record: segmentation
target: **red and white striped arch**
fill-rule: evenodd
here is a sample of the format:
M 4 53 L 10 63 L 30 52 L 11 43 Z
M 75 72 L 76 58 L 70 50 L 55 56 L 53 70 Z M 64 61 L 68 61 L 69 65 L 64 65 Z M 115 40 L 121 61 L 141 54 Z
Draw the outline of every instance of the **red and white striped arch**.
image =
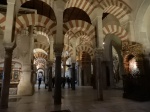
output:
M 15 28 L 16 32 L 16 33 L 20 31 L 22 31 L 20 30 L 30 25 L 37 26 L 42 26 L 46 28 L 50 33 L 50 35 L 56 34 L 56 23 L 54 22 L 50 19 L 44 16 L 37 14 L 25 14 L 21 16 L 19 16 L 16 20 L 16 30 Z
M 85 12 L 90 16 L 90 15 L 96 7 L 97 5 L 98 4 L 94 4 L 86 0 L 68 0 L 66 4 L 65 9 L 69 8 L 74 7 L 78 8 L 84 11 Z
M 45 45 L 41 43 L 37 42 L 35 42 L 34 45 L 34 49 L 38 48 L 42 49 L 46 52 L 49 52 L 49 45 Z
M 64 47 L 63 52 L 68 51 L 70 57 L 71 56 L 73 55 L 73 48 L 70 46 L 66 44 L 64 44 Z
M 46 60 L 43 58 L 39 58 L 35 59 L 35 60 L 34 64 L 37 65 L 40 63 L 42 63 L 44 66 L 46 64 Z
M 5 28 L 6 17 L 2 14 L 0 12 L 0 27 L 3 31 Z
M 51 32 L 50 31 L 43 27 L 34 27 L 34 31 L 36 34 L 40 34 L 47 37 L 51 36 Z
M 34 60 L 34 64 L 36 65 L 37 69 L 42 68 L 44 69 L 46 64 L 46 60 L 42 58 L 38 58 Z
M 33 54 L 35 55 L 34 56 L 36 59 L 39 58 L 47 59 L 48 57 L 45 53 L 41 52 L 37 52 Z
M 87 45 L 80 45 L 76 47 L 76 51 L 79 52 L 84 52 L 89 53 L 89 54 L 92 58 L 94 55 L 94 49 L 91 47 Z
M 119 26 L 115 25 L 108 25 L 104 27 L 103 26 L 103 31 L 104 37 L 108 34 L 113 34 L 119 37 L 122 41 L 127 39 L 128 37 L 128 32 L 127 34 L 126 30 Z
M 99 6 L 104 10 L 104 13 L 109 13 L 113 15 L 120 20 L 122 18 L 127 14 L 131 12 L 132 9 L 131 9 L 129 5 L 128 5 L 124 2 L 121 0 L 102 0 L 99 2 Z
M 64 27 L 63 31 L 64 35 L 69 31 L 77 32 L 78 31 L 82 31 L 86 33 L 90 38 L 95 38 L 95 27 L 92 25 L 84 21 L 80 20 L 71 20 L 71 21 L 64 23 L 63 27 Z
M 38 0 L 43 2 L 50 6 L 52 6 L 53 2 L 53 0 Z M 28 1 L 32 1 L 30 0 L 17 0 L 19 5 L 19 7 Z

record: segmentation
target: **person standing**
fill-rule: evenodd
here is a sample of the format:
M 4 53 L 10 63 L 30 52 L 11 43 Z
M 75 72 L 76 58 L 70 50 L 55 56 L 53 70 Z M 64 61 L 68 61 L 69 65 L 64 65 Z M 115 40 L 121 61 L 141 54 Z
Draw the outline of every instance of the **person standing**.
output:
M 39 71 L 38 78 L 38 89 L 40 89 L 40 87 L 42 80 L 43 74 L 40 72 Z

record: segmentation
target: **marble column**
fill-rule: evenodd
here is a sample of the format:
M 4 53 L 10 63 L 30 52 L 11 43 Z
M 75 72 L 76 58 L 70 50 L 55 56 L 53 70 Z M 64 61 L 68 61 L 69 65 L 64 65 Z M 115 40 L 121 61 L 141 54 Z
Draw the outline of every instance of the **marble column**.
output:
M 77 83 L 79 87 L 79 74 L 80 76 L 79 71 L 80 73 L 79 68 L 79 62 L 77 62 Z
M 32 75 L 31 62 L 33 51 L 33 47 L 34 43 L 32 43 L 33 41 L 32 42 L 33 36 L 33 28 L 31 25 L 29 28 L 29 35 L 24 35 L 24 37 L 23 37 L 25 42 L 21 44 L 24 44 L 22 45 L 26 46 L 23 51 L 23 61 L 22 72 L 20 81 L 18 85 L 18 89 L 17 94 L 20 95 L 33 95 L 34 91 L 33 90 L 34 83 L 32 81 L 32 77 L 33 79 Z
M 72 65 L 71 69 L 72 69 L 71 73 L 72 81 L 71 79 L 71 83 L 72 87 L 71 85 L 73 91 L 74 89 L 75 91 L 75 63 L 72 63 Z
M 61 94 L 62 96 L 61 91 L 61 61 L 62 49 L 63 47 L 59 48 L 54 48 L 56 60 L 55 61 L 55 81 L 54 96 L 54 105 L 60 105 L 61 103 Z
M 103 82 L 102 75 L 102 56 L 103 50 L 101 49 L 97 49 L 96 52 L 96 72 L 97 86 L 97 99 L 101 101 L 103 100 L 103 83 L 102 80 Z
M 14 41 L 15 36 L 12 34 L 14 34 L 13 29 L 15 27 L 14 24 L 15 20 L 14 22 L 15 16 L 15 4 L 16 0 L 7 0 L 7 8 L 6 19 L 5 30 L 4 37 L 3 41 L 4 41 L 5 52 L 4 67 L 3 77 L 2 84 L 1 95 L 0 104 L 0 108 L 8 108 L 8 104 L 9 92 L 10 79 L 12 59 L 12 54 L 13 50 L 15 47 L 15 42 L 11 42 Z
M 133 21 L 129 21 L 129 36 L 130 34 L 129 38 L 130 36 L 129 40 L 131 41 L 135 41 L 135 39 L 134 28 Z
M 4 64 L 4 68 L 3 77 L 2 84 L 1 93 L 0 104 L 0 108 L 8 108 L 8 104 L 9 94 L 10 80 L 11 71 L 12 63 L 12 54 L 14 47 L 13 48 L 14 44 L 13 46 L 9 46 L 5 47 L 5 57 L 4 61 L 5 59 Z
M 96 62 L 94 58 L 92 65 L 93 63 L 93 82 L 92 80 L 93 84 L 93 89 L 96 89 Z
M 80 79 L 82 79 L 81 74 L 82 76 L 82 67 L 80 63 L 79 68 L 79 86 L 83 85 L 82 84 L 82 80 Z
M 63 65 L 63 76 L 65 79 L 66 67 L 66 58 L 64 56 Z
M 102 25 L 103 27 L 102 23 L 102 19 L 103 11 L 101 10 L 99 10 L 98 14 L 97 12 L 96 25 L 96 29 L 97 33 L 96 31 L 97 36 L 97 40 L 96 44 L 97 42 L 96 57 L 96 72 L 97 86 L 97 99 L 102 101 L 103 99 L 103 85 L 102 80 L 103 82 L 102 75 L 103 77 L 102 70 L 102 64 L 101 60 L 102 62 L 103 49 L 102 51 L 103 47 L 103 37 L 102 33 L 103 35 Z
M 52 64 L 53 63 L 49 64 L 48 71 L 48 91 L 51 92 L 52 90 Z

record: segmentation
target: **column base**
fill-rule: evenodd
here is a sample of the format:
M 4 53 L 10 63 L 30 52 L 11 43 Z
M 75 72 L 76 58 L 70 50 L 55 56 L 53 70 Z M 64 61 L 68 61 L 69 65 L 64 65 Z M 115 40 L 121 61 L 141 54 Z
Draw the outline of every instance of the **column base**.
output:
M 28 95 L 33 95 L 34 91 L 33 86 L 30 82 L 21 82 L 18 84 L 18 88 L 17 95 L 27 96 Z
M 6 105 L 0 104 L 0 109 L 7 109 L 8 108 L 8 104 Z

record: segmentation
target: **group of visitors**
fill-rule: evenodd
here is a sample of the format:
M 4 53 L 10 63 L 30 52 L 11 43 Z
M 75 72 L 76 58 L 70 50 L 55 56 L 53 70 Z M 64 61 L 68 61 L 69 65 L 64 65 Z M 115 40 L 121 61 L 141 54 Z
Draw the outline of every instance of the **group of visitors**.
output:
M 64 88 L 65 88 L 66 84 L 66 82 L 69 89 L 71 86 L 71 78 L 67 77 L 61 77 L 61 87 Z M 55 85 L 55 77 L 53 77 L 52 80 L 52 86 L 54 89 Z
M 61 77 L 61 87 L 64 88 L 65 88 L 67 82 L 68 89 L 69 88 L 73 87 L 72 86 L 71 82 L 72 82 L 70 77 Z M 40 72 L 38 74 L 38 89 L 40 89 L 40 86 L 42 82 L 43 80 L 45 84 L 45 90 L 47 88 L 48 84 L 48 79 L 45 79 L 43 74 Z M 56 87 L 55 86 L 55 77 L 52 77 L 52 88 Z

